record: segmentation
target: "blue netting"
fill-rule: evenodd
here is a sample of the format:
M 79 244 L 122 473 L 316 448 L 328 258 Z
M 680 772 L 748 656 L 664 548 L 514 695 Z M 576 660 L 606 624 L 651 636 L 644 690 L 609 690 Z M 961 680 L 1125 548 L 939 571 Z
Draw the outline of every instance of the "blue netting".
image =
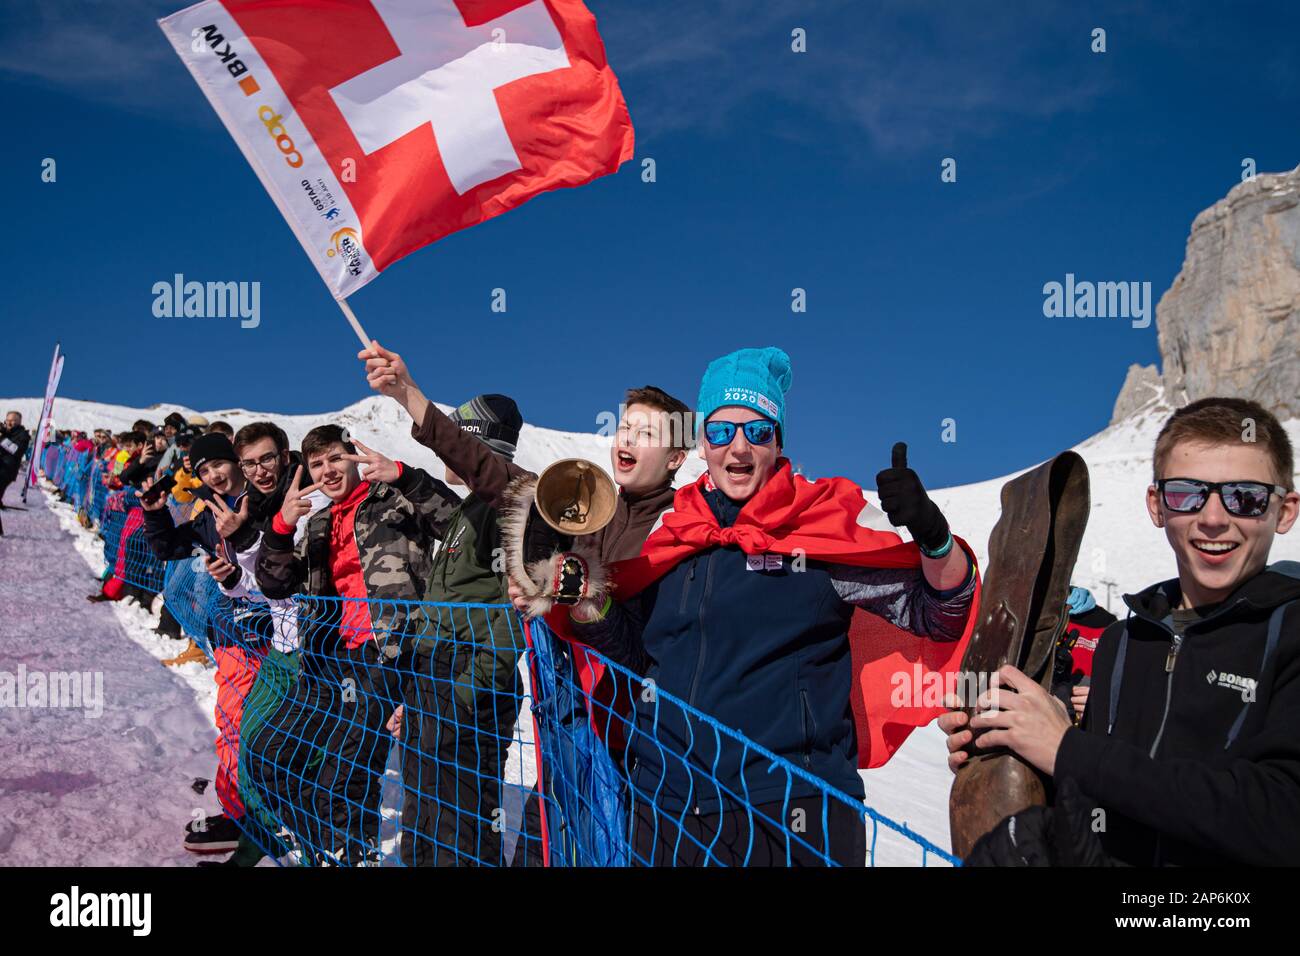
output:
M 300 596 L 284 601 L 260 602 L 224 597 L 197 557 L 160 563 L 149 548 L 135 495 L 107 490 L 104 464 L 58 444 L 45 474 L 105 537 L 106 590 L 163 594 L 165 607 L 217 667 L 218 796 L 246 834 L 268 854 L 303 865 L 864 865 L 910 847 L 913 863 L 959 863 L 952 854 L 589 649 L 563 641 L 538 620 L 526 626 L 507 605 L 382 601 Z M 751 800 L 748 770 L 736 782 L 718 776 L 721 765 L 757 767 L 783 798 Z M 669 792 L 664 783 L 669 766 L 688 792 Z M 185 521 L 191 506 L 172 503 L 174 519 Z M 658 759 L 637 764 L 647 742 Z

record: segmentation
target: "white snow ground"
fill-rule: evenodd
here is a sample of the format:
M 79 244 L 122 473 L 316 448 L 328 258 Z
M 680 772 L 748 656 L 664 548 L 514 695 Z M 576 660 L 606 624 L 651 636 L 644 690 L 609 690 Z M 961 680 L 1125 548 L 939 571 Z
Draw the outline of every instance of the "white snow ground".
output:
M 189 865 L 193 856 L 182 849 L 183 827 L 196 815 L 217 812 L 210 788 L 205 798 L 190 789 L 195 778 L 213 778 L 212 680 L 195 664 L 185 676 L 160 666 L 156 659 L 174 654 L 179 646 L 148 633 L 148 615 L 140 608 L 87 603 L 86 596 L 98 590 L 96 578 L 77 554 L 82 541 L 67 532 L 39 489 L 28 492 L 27 509 L 2 511 L 5 534 L 0 539 L 0 670 L 16 678 L 24 671 L 28 681 L 77 672 L 84 692 L 75 706 L 1 706 L 0 716 L 0 865 Z M 10 489 L 9 504 L 18 503 L 18 492 Z
M 1150 478 L 1150 455 L 1160 426 L 1171 410 L 1158 399 L 1142 410 L 1074 447 L 1090 466 L 1092 510 L 1074 581 L 1092 590 L 1100 603 L 1123 616 L 1122 594 L 1175 575 L 1175 565 L 1162 532 L 1150 525 L 1143 501 Z M 869 805 L 946 849 L 949 844 L 947 797 L 951 781 L 941 732 L 933 725 L 917 730 L 884 768 L 863 772 Z M 286 416 L 233 409 L 202 412 L 211 420 L 222 418 L 235 427 L 269 417 L 282 424 L 294 444 L 314 425 L 333 420 L 348 427 L 361 442 L 441 476 L 439 460 L 410 437 L 410 418 L 390 400 L 372 396 L 334 414 Z M 1027 469 L 1023 468 L 1002 478 L 930 492 L 957 532 L 975 547 L 983 569 L 987 564 L 987 539 L 1000 513 L 999 494 L 1004 482 Z M 584 457 L 607 467 L 609 439 L 592 434 L 569 433 L 525 425 L 516 460 L 535 471 L 560 457 Z M 171 404 L 141 409 L 59 398 L 54 417 L 59 428 L 91 429 L 102 426 L 124 431 L 138 417 L 158 421 L 173 409 L 189 415 L 193 410 Z M 147 633 L 153 620 L 135 607 L 115 608 L 95 627 L 119 629 L 102 632 L 114 648 L 126 637 L 158 657 L 174 654 L 174 645 Z M 14 628 L 13 615 L 2 613 L 12 599 L 10 587 L 33 584 L 25 574 L 8 577 L 12 563 L 5 559 L 0 570 L 0 668 L 9 669 L 5 627 Z M 160 862 L 181 855 L 171 819 L 160 843 L 138 847 L 113 862 Z M 210 728 L 214 696 L 210 672 L 191 664 L 181 676 L 190 687 L 199 712 Z M 877 865 L 917 865 L 921 858 L 919 847 L 881 831 Z M 96 571 L 103 563 L 92 538 L 76 526 L 69 508 L 53 503 L 62 523 L 87 539 L 77 544 Z M 83 763 L 75 750 L 56 762 L 53 750 L 28 773 L 61 773 Z M 1300 560 L 1300 530 L 1276 539 L 1271 560 Z M 177 774 L 187 786 L 191 776 L 212 777 L 211 739 L 198 753 L 197 770 Z M 19 409 L 27 422 L 37 419 L 40 399 L 0 399 L 0 407 Z M 5 845 L 20 846 L 0 818 L 0 863 L 20 862 Z M 55 572 L 86 581 L 85 594 L 95 587 L 75 564 Z M 692 456 L 678 483 L 697 478 L 701 464 Z M 1293 443 L 1300 445 L 1300 418 L 1285 424 Z M 82 586 L 67 603 L 69 615 L 81 611 Z M 0 762 L 0 792 L 12 774 L 7 760 Z M 41 582 L 39 602 L 62 608 L 64 603 L 45 596 L 47 586 Z M 142 722 L 154 716 L 152 712 L 137 715 Z M 11 513 L 4 512 L 8 533 Z M 13 718 L 0 709 L 0 720 Z M 0 556 L 7 547 L 0 538 Z

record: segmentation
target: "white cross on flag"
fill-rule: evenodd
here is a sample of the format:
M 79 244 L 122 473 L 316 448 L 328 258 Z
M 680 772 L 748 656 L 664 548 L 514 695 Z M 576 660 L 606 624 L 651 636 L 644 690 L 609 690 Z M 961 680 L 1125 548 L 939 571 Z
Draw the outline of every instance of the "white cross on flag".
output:
M 278 206 L 336 298 L 345 298 L 400 257 L 457 230 L 509 210 L 550 189 L 583 184 L 615 170 L 633 155 L 633 129 L 616 78 L 608 65 L 594 18 L 580 0 L 205 0 L 159 23 Z

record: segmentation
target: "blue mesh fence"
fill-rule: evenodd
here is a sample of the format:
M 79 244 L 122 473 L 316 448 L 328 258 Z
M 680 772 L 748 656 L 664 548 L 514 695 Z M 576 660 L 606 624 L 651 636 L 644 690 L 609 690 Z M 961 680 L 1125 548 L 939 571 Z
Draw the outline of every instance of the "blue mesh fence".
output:
M 162 563 L 152 554 L 135 494 L 109 491 L 103 462 L 60 444 L 45 473 L 105 537 L 106 593 L 115 586 L 163 596 L 165 606 L 216 667 L 217 793 L 225 810 L 266 854 L 299 865 L 673 866 L 730 865 L 875 865 L 878 861 L 959 864 L 946 850 L 589 649 L 560 639 L 538 620 L 525 624 L 508 605 L 389 601 L 300 596 L 278 601 L 226 597 L 196 556 Z M 185 521 L 192 506 L 171 503 L 174 521 Z
M 60 478 L 51 480 L 65 490 L 69 503 L 80 512 L 88 508 L 87 494 L 96 463 L 95 459 L 90 455 L 59 455 L 63 466 Z
M 59 447 L 51 445 L 44 448 L 42 452 L 42 469 L 55 484 L 61 485 L 65 482 L 64 467 L 67 456 L 61 454 Z
M 102 462 L 97 462 L 91 473 L 89 493 L 89 500 L 87 504 L 87 509 L 90 515 L 98 515 L 102 513 L 105 506 L 108 490 L 104 482 L 104 467 Z
M 219 590 L 211 576 L 207 574 L 199 557 L 194 557 L 187 560 L 167 562 L 163 592 L 165 605 L 181 625 L 185 632 L 201 642 L 207 639 L 211 610 L 221 607 Z

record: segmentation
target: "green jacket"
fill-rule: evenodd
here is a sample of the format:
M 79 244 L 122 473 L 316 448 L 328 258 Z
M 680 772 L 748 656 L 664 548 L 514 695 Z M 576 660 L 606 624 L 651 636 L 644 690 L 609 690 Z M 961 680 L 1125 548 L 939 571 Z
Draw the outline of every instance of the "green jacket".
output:
M 425 653 L 442 655 L 449 659 L 457 695 L 464 706 L 473 707 L 479 690 L 513 695 L 518 692 L 516 666 L 524 645 L 522 632 L 513 609 L 504 608 L 458 607 L 426 607 L 428 621 L 422 636 L 416 637 L 417 649 Z M 470 494 L 448 520 L 438 552 L 434 558 L 425 597 L 428 602 L 463 604 L 508 604 L 506 579 L 497 512 L 475 494 Z M 490 707 L 491 696 L 476 703 Z

